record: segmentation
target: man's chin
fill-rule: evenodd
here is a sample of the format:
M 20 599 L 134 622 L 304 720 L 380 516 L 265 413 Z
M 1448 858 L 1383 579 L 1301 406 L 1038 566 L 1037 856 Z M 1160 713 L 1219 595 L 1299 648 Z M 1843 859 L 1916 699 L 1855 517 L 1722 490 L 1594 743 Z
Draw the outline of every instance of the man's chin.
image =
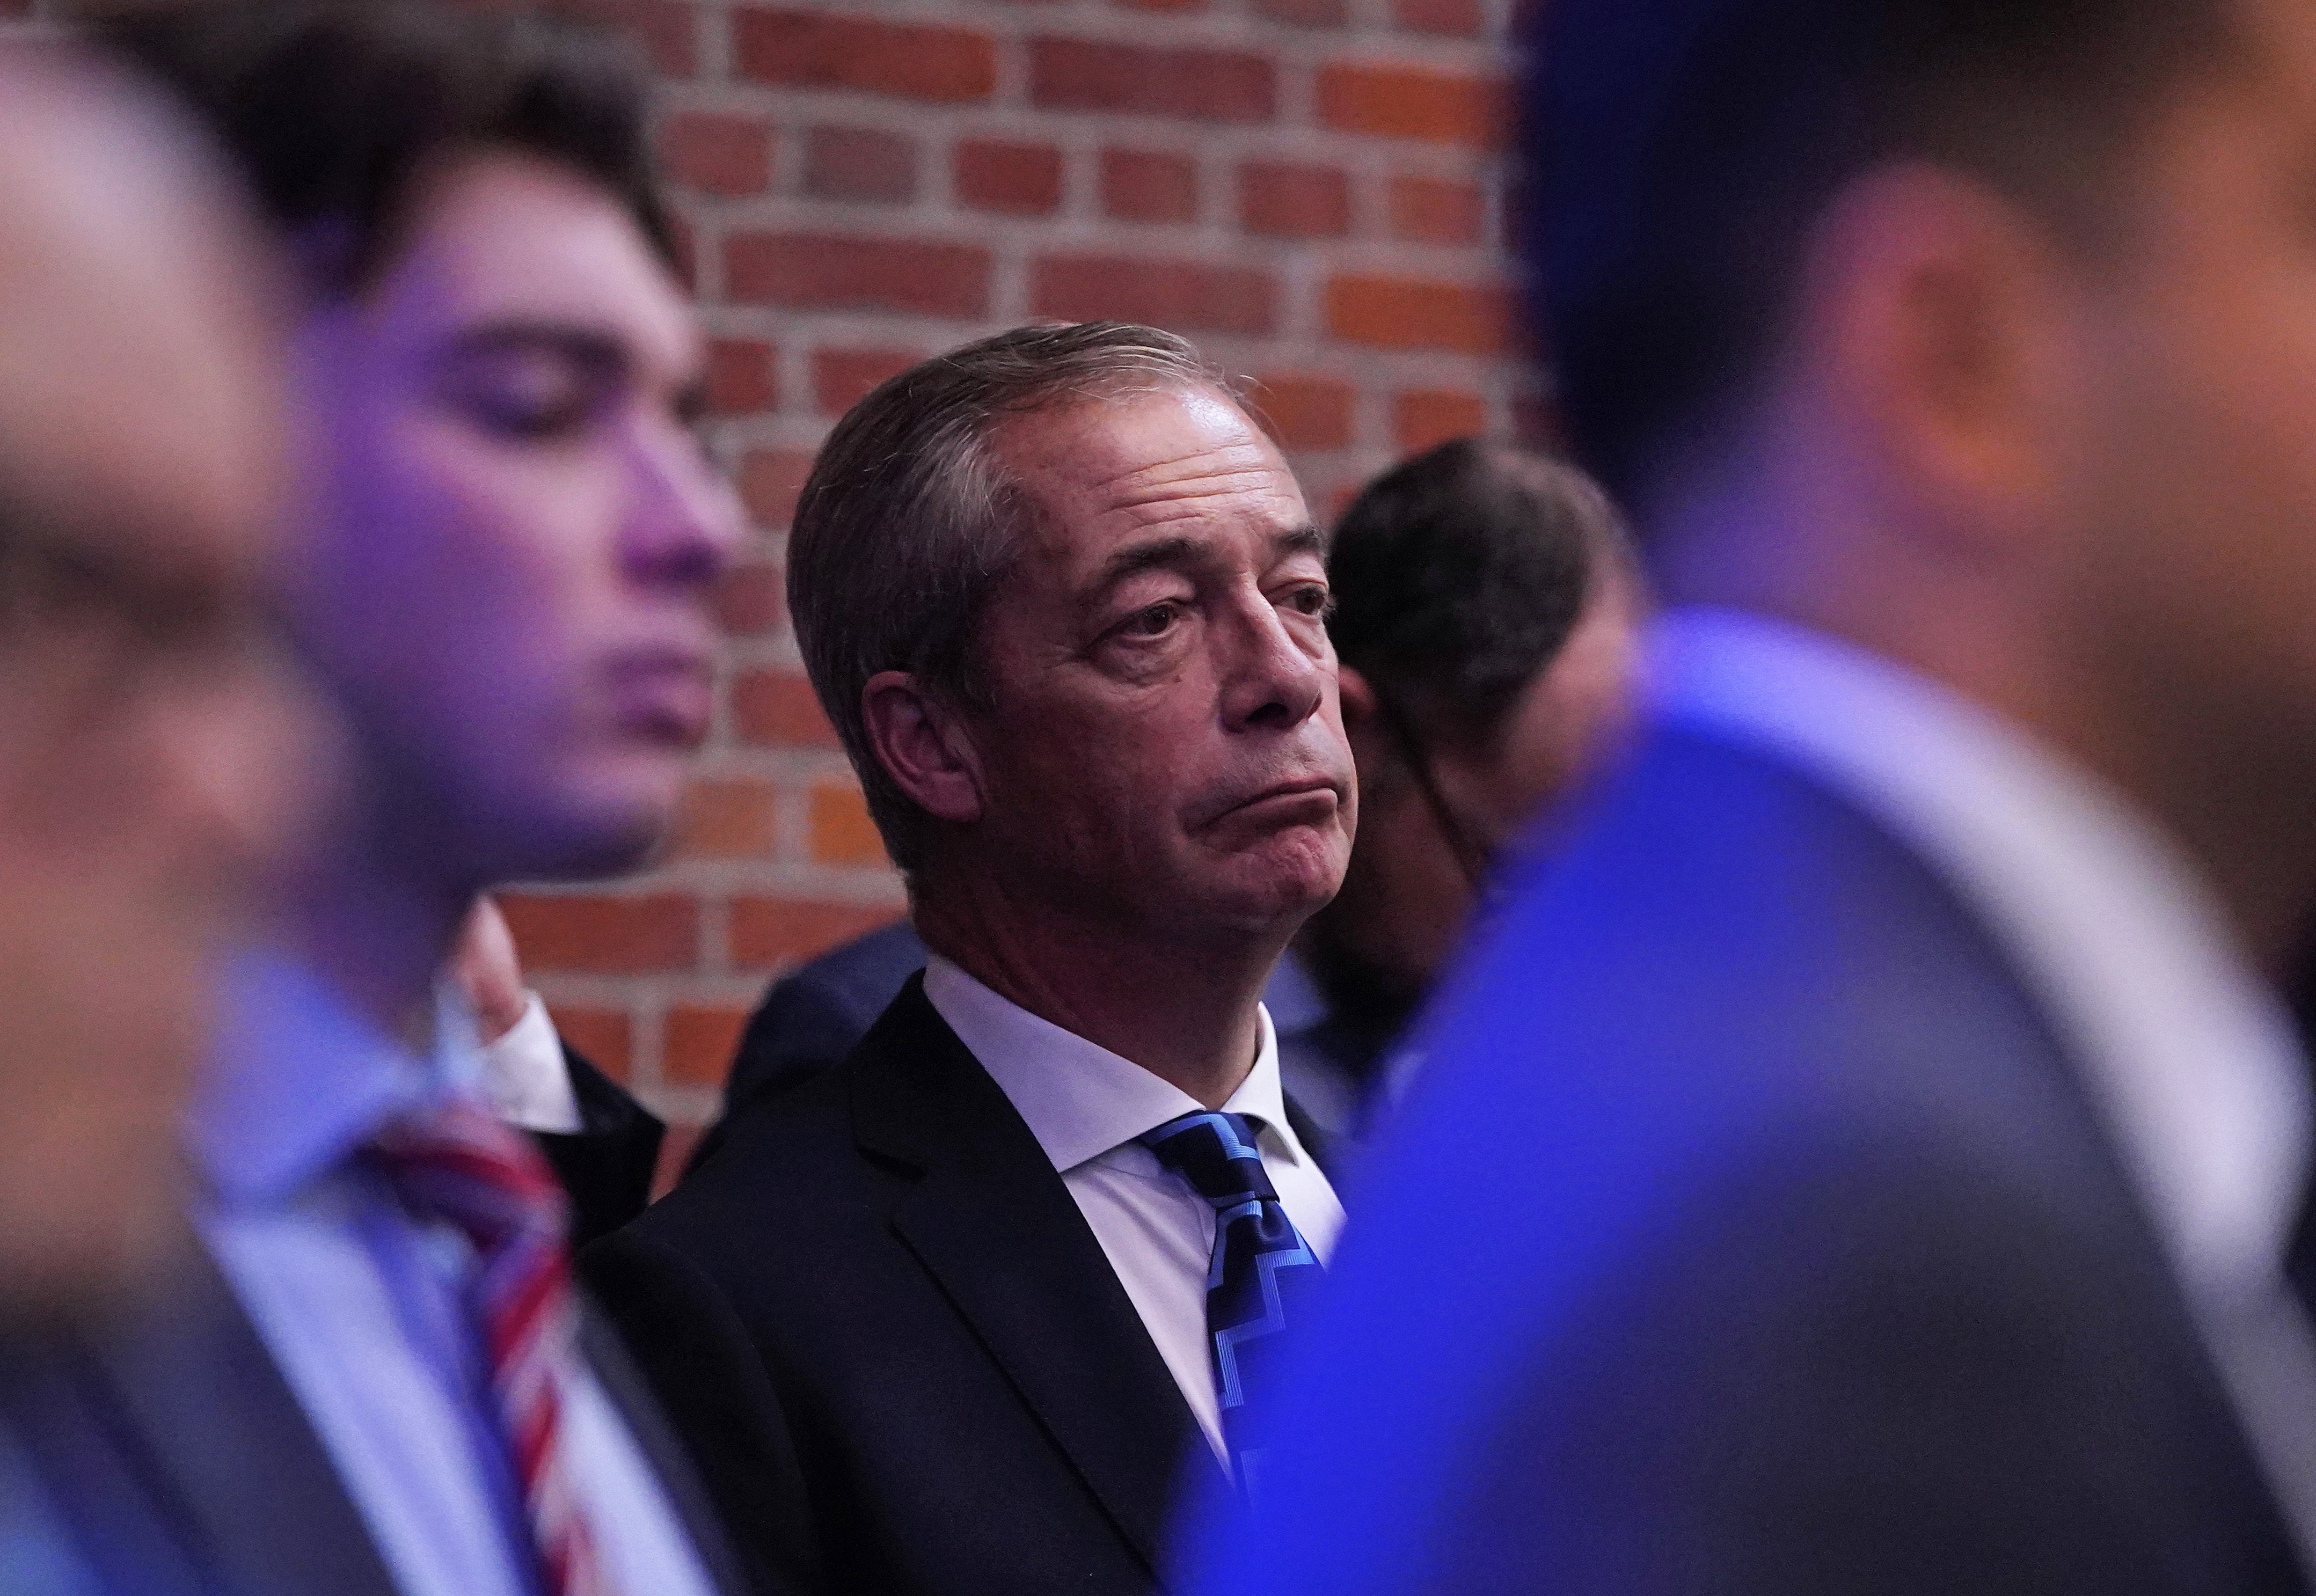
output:
M 679 790 L 630 790 L 613 793 L 597 792 L 542 816 L 509 839 L 510 850 L 521 862 L 509 874 L 512 879 L 547 881 L 591 879 L 629 874 L 650 864 L 660 853 L 673 832 L 680 808 Z

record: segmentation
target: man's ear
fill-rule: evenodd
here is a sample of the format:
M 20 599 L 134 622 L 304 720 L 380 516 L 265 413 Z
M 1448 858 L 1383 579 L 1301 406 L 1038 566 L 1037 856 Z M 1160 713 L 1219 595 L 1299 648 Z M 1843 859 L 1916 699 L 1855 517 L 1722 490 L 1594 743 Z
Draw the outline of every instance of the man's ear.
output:
M 950 704 L 908 673 L 887 671 L 874 675 L 862 689 L 861 707 L 867 739 L 882 768 L 908 798 L 934 817 L 960 825 L 977 821 L 984 810 L 979 759 L 965 724 Z
M 1810 283 L 1838 412 L 1860 419 L 1879 478 L 1918 502 L 1917 524 L 1982 539 L 2019 536 L 2048 508 L 2071 411 L 2066 270 L 2060 246 L 2024 208 L 1974 179 L 1928 164 L 1895 166 L 1856 183 L 1819 231 Z
M 1348 733 L 1355 725 L 1363 727 L 1375 721 L 1377 716 L 1377 704 L 1373 688 L 1361 672 L 1352 666 L 1338 664 L 1339 694 L 1341 716 Z

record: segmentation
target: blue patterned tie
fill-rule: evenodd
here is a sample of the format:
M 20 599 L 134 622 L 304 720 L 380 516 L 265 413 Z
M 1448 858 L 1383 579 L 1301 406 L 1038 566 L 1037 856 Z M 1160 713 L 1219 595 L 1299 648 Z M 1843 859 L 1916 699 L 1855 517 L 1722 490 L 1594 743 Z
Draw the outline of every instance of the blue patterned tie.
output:
M 1248 1413 L 1248 1393 L 1263 1389 L 1290 1316 L 1307 1310 L 1309 1294 L 1323 1272 L 1316 1255 L 1294 1227 L 1261 1162 L 1253 1123 L 1246 1116 L 1201 1110 L 1170 1121 L 1137 1137 L 1167 1167 L 1179 1172 L 1216 1211 L 1216 1226 L 1207 1285 L 1207 1316 L 1224 1437 L 1243 1483 L 1252 1490 L 1260 1444 Z

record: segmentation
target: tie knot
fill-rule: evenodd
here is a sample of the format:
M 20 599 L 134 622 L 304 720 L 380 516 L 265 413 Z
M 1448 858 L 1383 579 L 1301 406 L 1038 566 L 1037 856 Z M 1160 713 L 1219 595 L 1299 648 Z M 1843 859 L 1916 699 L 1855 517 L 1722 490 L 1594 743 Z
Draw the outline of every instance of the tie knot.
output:
M 387 1179 L 403 1205 L 420 1219 L 448 1224 L 459 1230 L 486 1260 L 509 1249 L 560 1251 L 567 1227 L 567 1203 L 560 1185 L 533 1144 L 475 1101 L 455 1099 L 389 1122 L 364 1148 L 365 1159 Z
M 1180 1172 L 1198 1194 L 1220 1210 L 1254 1200 L 1276 1200 L 1277 1194 L 1262 1162 L 1253 1121 L 1246 1116 L 1214 1110 L 1198 1110 L 1170 1120 L 1136 1138 L 1167 1167 Z

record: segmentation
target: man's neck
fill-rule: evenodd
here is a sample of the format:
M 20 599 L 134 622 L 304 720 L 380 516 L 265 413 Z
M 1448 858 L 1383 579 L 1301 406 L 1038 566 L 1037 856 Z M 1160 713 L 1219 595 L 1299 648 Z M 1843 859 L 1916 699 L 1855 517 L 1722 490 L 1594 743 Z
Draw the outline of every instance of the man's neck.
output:
M 434 985 L 474 894 L 446 882 L 416 878 L 370 861 L 342 860 L 310 877 L 298 895 L 290 928 L 296 952 L 366 1018 L 391 1035 L 423 1046 L 431 1040 Z
M 1116 926 L 1061 911 L 1023 914 L 991 893 L 921 893 L 913 918 L 926 945 L 1009 1002 L 1151 1072 L 1210 1109 L 1223 1107 L 1252 1067 L 1260 1039 L 1259 1002 L 1273 967 L 1294 928 L 1191 944 L 1123 932 Z

